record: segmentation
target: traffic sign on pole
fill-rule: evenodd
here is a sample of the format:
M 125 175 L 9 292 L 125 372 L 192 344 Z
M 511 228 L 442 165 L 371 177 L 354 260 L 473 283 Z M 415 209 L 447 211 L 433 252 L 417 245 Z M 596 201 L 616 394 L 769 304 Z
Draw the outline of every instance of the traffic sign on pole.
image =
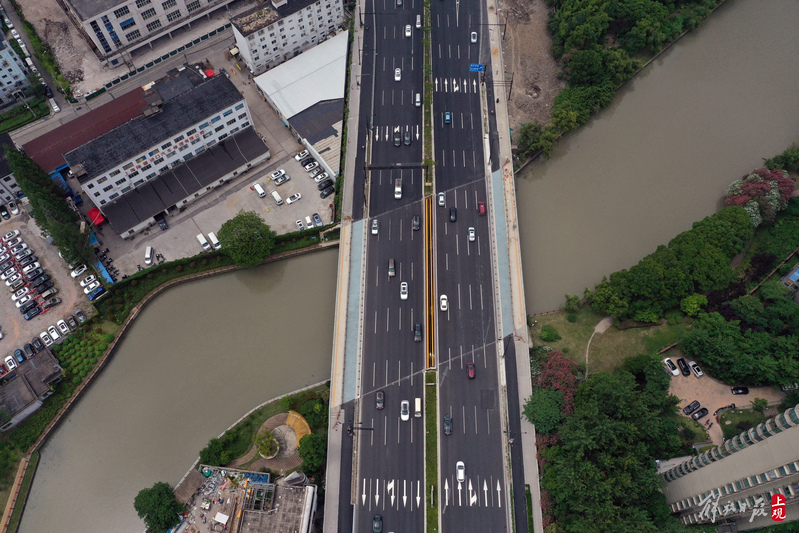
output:
M 485 65 L 481 64 L 470 64 L 470 72 L 482 72 L 484 71 Z

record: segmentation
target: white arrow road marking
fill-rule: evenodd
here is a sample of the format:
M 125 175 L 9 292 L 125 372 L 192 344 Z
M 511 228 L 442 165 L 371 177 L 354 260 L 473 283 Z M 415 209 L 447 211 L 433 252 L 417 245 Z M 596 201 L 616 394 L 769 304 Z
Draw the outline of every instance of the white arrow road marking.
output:
M 392 480 L 388 482 L 387 487 L 387 491 L 389 492 L 391 500 L 391 505 L 393 508 L 395 496 L 394 491 L 394 480 Z
M 417 509 L 419 508 L 420 504 L 420 482 L 421 481 L 417 480 L 417 495 L 416 499 L 417 505 Z
M 476 80 L 477 79 L 473 80 L 473 88 L 475 93 L 477 93 L 477 84 Z
M 449 488 L 448 483 L 448 479 L 445 479 L 445 506 L 448 505 L 448 494 Z
M 444 82 L 444 92 L 447 92 L 448 88 L 448 79 L 445 79 Z
M 374 140 L 377 141 L 379 140 L 379 128 L 375 128 L 374 136 Z
M 468 87 L 466 78 L 465 80 L 464 78 L 463 83 L 463 91 L 466 92 Z
M 437 93 L 438 89 L 438 83 L 439 81 L 437 77 L 435 80 L 435 90 Z
M 375 493 L 375 506 L 378 507 L 379 505 L 379 490 L 378 492 L 379 486 L 379 480 L 376 480 Z
M 416 139 L 418 140 L 420 135 L 419 130 L 419 126 L 417 123 L 416 128 Z
M 362 501 L 362 505 L 364 505 L 365 507 L 366 495 L 366 481 L 364 478 L 363 483 Z
M 459 92 L 460 90 L 459 83 L 458 85 L 457 80 L 453 79 L 452 82 L 452 88 L 453 92 Z
M 403 507 L 406 507 L 407 497 L 407 493 L 406 480 L 403 480 Z
M 488 505 L 488 498 L 487 493 L 489 489 L 488 488 L 487 482 L 488 481 L 484 480 L 484 500 L 487 507 Z
M 470 479 L 468 487 L 469 495 L 469 505 L 472 506 L 477 502 L 477 495 L 474 491 L 473 489 L 471 480 Z
M 501 500 L 502 502 L 501 495 L 501 487 L 498 479 L 497 481 L 497 487 L 496 489 L 498 494 L 497 498 L 498 498 L 499 507 L 501 507 Z
M 458 482 L 458 505 L 461 506 L 462 504 L 461 497 L 462 483 L 460 482 Z
M 386 127 L 386 141 L 390 140 L 390 128 L 388 127 Z

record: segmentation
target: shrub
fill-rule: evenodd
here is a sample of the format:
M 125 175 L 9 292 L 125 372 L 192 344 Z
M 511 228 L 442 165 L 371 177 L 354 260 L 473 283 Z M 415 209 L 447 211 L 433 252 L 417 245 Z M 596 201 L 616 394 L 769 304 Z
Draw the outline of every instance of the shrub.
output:
M 547 325 L 542 328 L 542 331 L 539 336 L 542 341 L 549 342 L 553 342 L 561 339 L 561 336 L 557 332 L 554 327 L 550 325 Z
M 577 315 L 573 313 L 571 313 L 567 315 L 567 318 L 568 322 L 573 323 L 575 323 L 577 320 Z
M 279 448 L 279 444 L 271 431 L 267 430 L 261 432 L 257 438 L 255 444 L 258 451 L 263 457 L 270 457 L 277 453 Z

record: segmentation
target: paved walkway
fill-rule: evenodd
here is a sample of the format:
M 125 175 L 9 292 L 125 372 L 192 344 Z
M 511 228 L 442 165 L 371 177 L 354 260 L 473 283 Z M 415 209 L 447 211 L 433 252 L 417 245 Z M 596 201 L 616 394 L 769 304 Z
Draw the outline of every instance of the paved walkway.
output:
M 265 468 L 278 472 L 282 475 L 300 466 L 303 462 L 298 453 L 298 444 L 295 434 L 293 440 L 289 437 L 295 432 L 287 423 L 288 413 L 280 413 L 270 418 L 259 428 L 258 433 L 265 430 L 282 433 L 287 436 L 282 439 L 281 447 L 286 446 L 277 457 L 271 459 L 259 458 L 247 467 L 248 470 L 255 471 Z M 253 459 L 259 453 L 254 445 L 248 453 L 232 462 L 228 466 L 234 468 L 239 468 Z

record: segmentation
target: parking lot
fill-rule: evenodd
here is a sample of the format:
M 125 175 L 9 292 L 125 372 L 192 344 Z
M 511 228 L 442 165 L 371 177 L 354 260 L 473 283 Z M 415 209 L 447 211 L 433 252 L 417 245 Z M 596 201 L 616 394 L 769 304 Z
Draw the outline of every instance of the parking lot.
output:
M 4 335 L 0 342 L 0 357 L 4 360 L 47 329 L 70 315 L 75 315 L 76 310 L 80 308 L 89 315 L 90 305 L 78 282 L 93 271 L 88 271 L 77 279 L 72 278 L 66 264 L 60 257 L 57 249 L 42 238 L 34 221 L 24 213 L 0 222 L 0 235 L 4 236 L 11 232 L 20 231 L 17 237 L 28 247 L 20 252 L 32 251 L 28 257 L 17 260 L 13 257 L 2 262 L 13 261 L 12 273 L 7 279 L 13 279 L 19 273 L 22 284 L 18 290 L 27 289 L 27 293 L 19 297 L 17 301 L 24 300 L 26 296 L 33 296 L 29 301 L 42 310 L 40 314 L 26 321 L 12 297 L 9 285 L 3 280 L 2 284 L 4 297 L 0 298 L 0 331 Z M 36 279 L 29 280 L 22 273 L 22 262 L 33 257 L 43 271 Z M 52 287 L 43 290 L 44 294 L 53 289 L 57 291 L 45 298 L 36 293 L 43 287 L 47 287 L 52 282 Z M 44 302 L 57 297 L 60 301 L 46 310 Z M 3 269 L 4 276 L 8 269 Z M 44 282 L 40 280 L 49 276 Z M 2 255 L 11 253 L 6 251 Z

